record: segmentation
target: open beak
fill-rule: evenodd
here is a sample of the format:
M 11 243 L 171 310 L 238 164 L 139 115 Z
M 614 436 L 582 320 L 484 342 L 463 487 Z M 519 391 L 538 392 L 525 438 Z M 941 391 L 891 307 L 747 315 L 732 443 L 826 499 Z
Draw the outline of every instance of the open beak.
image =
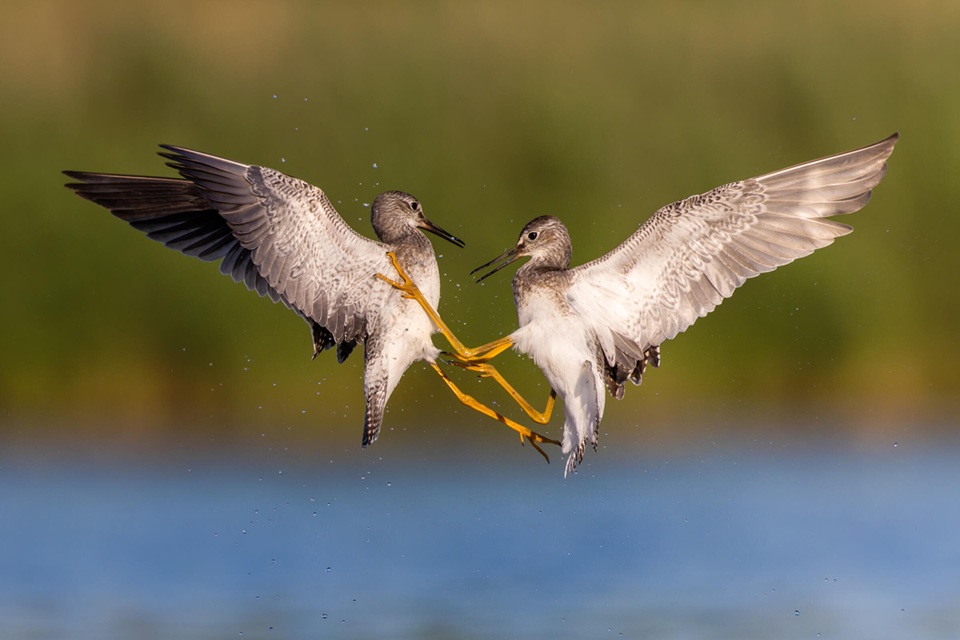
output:
M 422 229 L 430 232 L 444 239 L 461 248 L 465 247 L 465 243 L 461 240 L 425 218 L 422 218 L 418 226 Z
M 492 275 L 507 266 L 521 257 L 521 248 L 516 246 L 490 261 L 478 267 L 469 273 L 471 275 L 486 268 L 499 263 L 491 270 L 477 279 L 477 283 Z

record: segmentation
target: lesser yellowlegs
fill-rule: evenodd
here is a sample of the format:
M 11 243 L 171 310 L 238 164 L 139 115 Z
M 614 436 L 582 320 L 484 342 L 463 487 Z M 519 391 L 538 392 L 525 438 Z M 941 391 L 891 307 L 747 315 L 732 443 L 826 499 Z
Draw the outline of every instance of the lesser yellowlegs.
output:
M 548 422 L 556 393 L 564 399 L 565 419 L 562 447 L 568 455 L 564 473 L 569 473 L 581 462 L 587 441 L 596 448 L 599 424 L 604 410 L 604 387 L 616 398 L 622 397 L 626 380 L 639 385 L 646 365 L 659 365 L 661 343 L 680 333 L 717 306 L 749 278 L 800 258 L 852 231 L 851 227 L 826 218 L 861 210 L 886 172 L 886 162 L 898 139 L 897 133 L 876 144 L 726 185 L 663 207 L 617 248 L 592 262 L 570 269 L 572 247 L 568 231 L 557 217 L 539 216 L 524 227 L 514 247 L 476 270 L 493 267 L 480 281 L 523 256 L 531 259 L 517 270 L 512 286 L 521 327 L 510 335 L 473 349 L 463 346 L 409 282 L 405 294 L 417 298 L 454 347 L 456 357 L 470 369 L 498 380 L 535 422 Z M 534 359 L 553 389 L 544 412 L 536 411 L 486 362 L 511 346 Z
M 68 171 L 63 173 L 78 182 L 66 185 L 79 195 L 98 204 L 166 246 L 206 261 L 222 260 L 220 270 L 255 291 L 292 309 L 311 326 L 315 355 L 336 345 L 338 361 L 343 362 L 359 342 L 365 344 L 364 389 L 366 406 L 362 445 L 374 443 L 380 432 L 386 403 L 408 366 L 421 359 L 431 364 L 464 402 L 468 401 L 434 362 L 439 352 L 430 340 L 437 327 L 423 313 L 375 275 L 390 268 L 392 255 L 411 275 L 432 307 L 439 303 L 440 279 L 434 250 L 421 229 L 429 231 L 463 248 L 463 242 L 425 218 L 420 202 L 408 193 L 393 190 L 380 194 L 371 206 L 371 221 L 379 242 L 365 238 L 347 225 L 322 189 L 267 167 L 247 165 L 192 150 L 164 145 L 164 156 L 183 178 L 148 177 Z M 513 428 L 535 445 L 548 440 L 490 410 L 488 414 Z

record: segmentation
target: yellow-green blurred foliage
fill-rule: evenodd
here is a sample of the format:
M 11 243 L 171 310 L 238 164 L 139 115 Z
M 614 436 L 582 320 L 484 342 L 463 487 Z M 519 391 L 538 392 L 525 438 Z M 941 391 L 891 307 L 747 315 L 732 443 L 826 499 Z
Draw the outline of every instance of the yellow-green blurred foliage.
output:
M 785 422 L 819 419 L 878 434 L 891 424 L 952 424 L 958 385 L 956 244 L 960 177 L 960 4 L 954 0 L 761 2 L 147 2 L 43 0 L 6 6 L 0 30 L 0 74 L 3 213 L 0 420 L 13 435 L 44 428 L 121 440 L 162 438 L 167 429 L 188 430 L 212 442 L 281 427 L 306 438 L 359 440 L 362 406 L 360 353 L 340 367 L 329 353 L 311 363 L 309 333 L 301 320 L 219 275 L 215 266 L 188 259 L 155 243 L 63 188 L 62 168 L 171 175 L 155 153 L 157 143 L 177 144 L 284 170 L 325 188 L 350 224 L 370 236 L 367 204 L 386 187 L 417 194 L 431 219 L 468 241 L 464 251 L 436 240 L 445 289 L 440 310 L 467 343 L 485 342 L 516 327 L 508 271 L 477 286 L 467 272 L 512 245 L 522 224 L 537 214 L 557 214 L 571 227 L 577 264 L 611 249 L 661 205 L 720 184 L 874 142 L 897 130 L 903 135 L 884 181 L 865 210 L 847 219 L 857 231 L 816 255 L 750 282 L 729 301 L 663 349 L 663 365 L 620 402 L 609 402 L 605 430 L 618 429 L 620 439 L 649 429 L 750 420 Z M 483 418 L 462 409 L 422 364 L 411 369 L 389 405 L 388 429 L 441 423 L 486 425 Z M 510 354 L 502 370 L 538 399 L 546 390 L 534 366 Z M 514 411 L 488 383 L 474 392 Z

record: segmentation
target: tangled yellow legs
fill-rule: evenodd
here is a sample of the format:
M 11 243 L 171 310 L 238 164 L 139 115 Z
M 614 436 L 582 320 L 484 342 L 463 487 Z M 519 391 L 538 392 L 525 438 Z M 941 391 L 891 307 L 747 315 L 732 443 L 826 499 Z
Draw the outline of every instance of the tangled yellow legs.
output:
M 556 392 L 552 389 L 544 411 L 538 411 L 514 389 L 488 361 L 512 346 L 512 342 L 509 335 L 476 348 L 468 348 L 455 336 L 436 311 L 425 298 L 417 286 L 407 275 L 398 262 L 393 252 L 387 253 L 401 280 L 395 281 L 381 274 L 376 276 L 402 292 L 405 297 L 417 301 L 452 346 L 455 353 L 443 352 L 459 361 L 451 363 L 495 380 L 518 404 L 530 418 L 539 424 L 547 424 L 555 404 Z M 509 419 L 461 391 L 445 373 L 435 364 L 431 365 L 462 403 L 506 425 L 520 434 L 522 443 L 525 438 L 549 461 L 547 454 L 539 447 L 537 443 L 547 443 L 559 445 L 559 441 L 545 437 Z

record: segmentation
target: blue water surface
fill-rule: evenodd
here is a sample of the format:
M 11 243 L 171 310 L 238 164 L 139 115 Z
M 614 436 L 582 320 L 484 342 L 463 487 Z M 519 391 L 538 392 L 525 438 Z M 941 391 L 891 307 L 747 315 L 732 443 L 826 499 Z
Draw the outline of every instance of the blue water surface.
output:
M 960 450 L 954 447 L 857 453 L 821 447 L 798 452 L 649 454 L 643 457 L 591 454 L 582 472 L 564 481 L 561 465 L 488 459 L 463 462 L 436 454 L 381 456 L 341 452 L 313 464 L 291 463 L 282 456 L 153 461 L 148 463 L 29 463 L 9 454 L 0 465 L 0 638 L 50 639 L 159 638 L 672 638 L 960 638 Z

